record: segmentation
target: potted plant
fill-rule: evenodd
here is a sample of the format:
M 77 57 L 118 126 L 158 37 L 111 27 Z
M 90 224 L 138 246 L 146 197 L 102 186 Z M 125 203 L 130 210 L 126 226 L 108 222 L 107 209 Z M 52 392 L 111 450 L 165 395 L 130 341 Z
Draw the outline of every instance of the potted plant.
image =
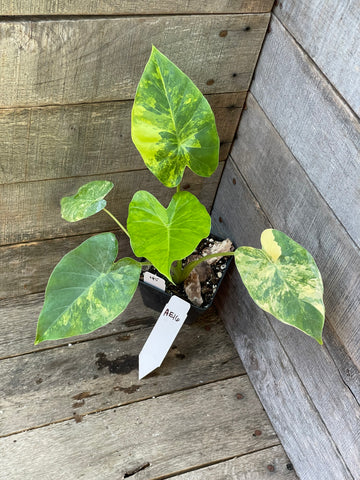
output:
M 209 177 L 218 167 L 219 140 L 212 111 L 207 101 L 190 79 L 154 47 L 138 86 L 132 112 L 132 138 L 148 169 L 167 187 L 177 189 L 166 209 L 150 192 L 141 190 L 135 193 L 129 205 L 127 228 L 107 209 L 105 197 L 114 186 L 110 181 L 94 181 L 82 186 L 76 194 L 61 200 L 62 217 L 69 222 L 79 221 L 102 210 L 110 216 L 129 239 L 135 256 L 144 259 L 123 258 L 117 261 L 118 247 L 115 235 L 110 232 L 92 236 L 75 249 L 64 256 L 52 272 L 46 289 L 44 305 L 39 317 L 35 343 L 89 333 L 113 320 L 126 309 L 138 285 L 142 268 L 152 266 L 172 284 L 181 284 L 200 263 L 219 257 L 219 253 L 212 253 L 186 263 L 186 259 L 211 231 L 211 219 L 205 208 L 193 194 L 180 188 L 185 167 L 189 167 L 196 175 Z M 321 344 L 324 319 L 323 286 L 320 273 L 312 257 L 304 248 L 280 231 L 268 229 L 261 234 L 262 249 L 241 246 L 234 251 L 220 253 L 226 257 L 234 257 L 236 266 L 250 295 L 259 306 L 280 320 L 297 328 L 314 338 Z

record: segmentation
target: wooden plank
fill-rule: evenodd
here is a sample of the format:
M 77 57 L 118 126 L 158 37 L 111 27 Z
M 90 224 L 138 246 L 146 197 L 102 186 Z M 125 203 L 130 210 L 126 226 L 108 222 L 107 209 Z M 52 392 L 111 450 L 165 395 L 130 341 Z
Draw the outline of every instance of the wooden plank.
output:
M 95 411 L 107 409 L 207 383 L 237 376 L 245 373 L 235 349 L 221 322 L 214 313 L 209 322 L 200 321 L 190 325 L 184 324 L 162 366 L 142 381 L 138 381 L 138 356 L 153 327 L 143 328 L 81 343 L 0 361 L 0 369 L 2 381 L 0 389 L 1 431 L 0 435 L 4 436 L 15 432 L 79 415 L 83 416 Z
M 102 174 L 123 171 L 144 169 L 144 163 L 132 142 L 130 129 L 132 101 L 116 102 L 50 107 L 40 107 L 0 110 L 0 137 L 2 141 L 2 148 L 0 152 L 0 183 L 22 182 L 67 177 Z M 226 160 L 238 124 L 245 97 L 245 92 L 207 95 L 207 98 L 214 112 L 221 144 L 220 160 Z
M 70 237 L 0 247 L 0 271 L 4 273 L 0 282 L 0 299 L 19 296 L 44 291 L 48 281 L 50 274 L 55 266 L 65 254 L 75 248 L 88 238 L 89 234 Z M 118 234 L 119 246 L 119 258 L 133 255 L 128 241 L 120 234 Z
M 360 85 L 359 78 L 360 46 L 359 38 L 360 8 L 357 0 L 350 0 L 346 2 L 313 0 L 299 2 L 293 0 L 280 3 L 275 10 L 275 15 L 291 33 L 297 41 L 307 52 L 334 86 L 341 94 L 356 113 L 360 116 Z
M 0 245 L 81 234 L 88 232 L 100 232 L 114 228 L 114 222 L 106 213 L 101 212 L 97 215 L 76 223 L 70 223 L 61 219 L 60 210 L 60 201 L 62 197 L 74 194 L 80 186 L 92 180 L 106 179 L 112 181 L 115 186 L 107 197 L 109 210 L 126 224 L 128 205 L 134 193 L 140 189 L 147 190 L 157 197 L 159 201 L 165 204 L 169 202 L 174 191 L 166 188 L 147 170 L 140 170 L 102 175 L 82 177 L 0 185 Z M 188 169 L 184 176 L 183 188 L 192 192 L 209 209 L 211 208 L 223 166 L 222 161 L 215 173 L 209 178 L 205 179 L 194 174 Z
M 233 339 L 248 374 L 296 471 L 300 478 L 333 479 L 355 479 L 354 464 L 360 458 L 357 454 L 358 405 L 355 399 L 349 392 L 326 349 L 317 345 L 315 341 L 268 316 L 257 307 L 247 294 L 235 268 L 224 280 L 223 295 L 217 296 L 217 309 Z M 270 225 L 268 221 L 233 162 L 228 162 L 219 190 L 213 213 L 214 223 L 220 234 L 226 232 L 239 245 L 258 246 L 261 231 Z M 232 213 L 242 206 L 241 223 L 233 218 L 229 212 L 228 203 L 232 203 Z M 350 430 L 339 428 L 341 421 L 348 426 L 353 422 Z M 355 442 L 349 449 L 350 439 Z
M 312 62 L 274 17 L 271 26 L 271 32 L 267 37 L 251 90 L 257 101 L 316 187 L 357 244 L 360 245 L 360 216 L 353 213 L 360 210 L 360 125 L 357 117 L 353 114 Z
M 136 479 L 162 478 L 189 469 L 276 445 L 278 441 L 270 424 L 246 376 L 211 384 L 86 416 L 78 423 L 72 420 L 2 438 L 0 444 L 2 455 L 2 475 L 9 480 L 32 478 L 45 479 L 50 477 L 69 480 L 82 478 L 104 480 L 124 477 L 126 472 L 148 463 L 148 467 L 137 474 Z M 240 390 L 244 396 L 244 404 L 236 395 Z M 255 430 L 261 431 L 261 435 L 254 435 Z
M 51 0 L 38 0 L 35 2 L 31 0 L 0 0 L 0 15 L 7 15 L 11 16 L 16 15 L 127 15 L 184 14 L 194 14 L 255 13 L 270 12 L 273 4 L 273 0 L 213 0 L 205 2 L 199 2 L 195 0 L 180 1 L 174 2 L 170 0 L 138 0 L 135 2 L 131 0 L 123 0 L 119 2 L 115 0 L 98 1 L 80 0 L 74 3 L 72 0 L 64 0 L 60 2 L 54 2 Z
M 322 197 L 318 193 L 290 151 L 251 95 L 248 95 L 247 108 L 242 117 L 237 139 L 232 150 L 232 156 L 250 188 L 272 225 L 288 234 L 311 252 L 315 259 L 323 276 L 325 291 L 324 295 L 327 317 L 355 363 L 360 369 L 360 332 L 358 319 L 360 318 L 360 277 L 360 252 L 343 227 Z
M 0 87 L 0 106 L 7 107 L 83 103 L 103 101 L 128 100 L 134 98 L 135 90 L 150 53 L 152 43 L 156 46 L 190 76 L 199 88 L 206 94 L 247 91 L 267 27 L 270 14 L 257 15 L 165 16 L 105 18 L 92 18 L 73 20 L 8 20 L 0 24 L 0 49 L 2 53 Z
M 282 447 L 280 446 L 275 446 L 265 450 L 245 455 L 231 460 L 176 476 L 172 478 L 178 480 L 198 480 L 219 479 L 264 480 L 268 479 L 279 480 L 295 480 L 298 478 Z

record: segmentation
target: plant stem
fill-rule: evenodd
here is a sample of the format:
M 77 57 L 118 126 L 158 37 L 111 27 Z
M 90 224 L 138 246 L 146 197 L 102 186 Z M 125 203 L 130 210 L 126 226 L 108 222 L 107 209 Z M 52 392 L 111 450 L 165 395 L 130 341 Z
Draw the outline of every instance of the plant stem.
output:
M 114 215 L 110 213 L 107 209 L 103 208 L 103 211 L 107 213 L 117 224 L 126 235 L 130 238 L 130 236 L 128 232 L 122 224 L 118 221 Z
M 181 190 L 180 189 L 180 183 L 179 186 L 178 184 L 176 188 L 178 189 L 176 190 L 178 194 Z
M 207 259 L 220 257 L 227 256 L 234 256 L 236 252 L 223 252 L 221 253 L 216 253 L 208 255 L 205 256 L 200 259 L 190 262 L 181 272 L 178 278 L 179 278 L 179 282 L 175 282 L 178 283 L 182 283 L 189 275 L 194 268 L 198 265 L 204 261 L 208 260 Z
M 172 269 L 172 278 L 175 284 L 178 284 L 182 282 L 182 272 L 183 274 L 182 266 L 182 262 L 183 261 L 179 260 L 176 262 L 176 266 Z

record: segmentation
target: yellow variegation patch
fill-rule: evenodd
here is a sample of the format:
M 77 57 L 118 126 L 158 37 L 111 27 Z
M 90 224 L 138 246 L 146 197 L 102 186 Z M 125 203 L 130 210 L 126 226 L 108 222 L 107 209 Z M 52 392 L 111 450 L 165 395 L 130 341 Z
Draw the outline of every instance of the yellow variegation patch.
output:
M 249 247 L 239 247 L 235 253 L 235 262 L 244 283 L 249 293 L 257 305 L 274 316 L 281 321 L 297 328 L 316 339 L 321 345 L 325 311 L 323 301 L 323 285 L 320 273 L 311 255 L 303 247 L 281 232 L 271 229 L 264 231 L 261 237 L 262 250 Z
M 219 150 L 219 140 L 213 113 L 206 99 L 190 79 L 164 55 L 154 47 L 138 86 L 132 111 L 132 120 L 131 129 L 133 141 L 150 171 L 167 187 L 175 187 L 180 183 L 186 166 L 200 176 L 209 177 L 216 169 L 218 164 Z

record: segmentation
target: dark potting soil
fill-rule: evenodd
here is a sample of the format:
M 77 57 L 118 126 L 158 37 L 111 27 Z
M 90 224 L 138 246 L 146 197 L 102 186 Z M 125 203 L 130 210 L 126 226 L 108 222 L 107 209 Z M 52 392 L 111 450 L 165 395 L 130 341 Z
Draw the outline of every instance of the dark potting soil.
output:
M 201 290 L 203 301 L 201 308 L 205 308 L 211 304 L 220 282 L 221 281 L 227 266 L 231 262 L 232 258 L 231 256 L 226 256 L 221 258 L 209 266 L 209 274 L 205 281 L 201 282 Z M 169 280 L 161 274 L 152 266 L 144 270 L 156 275 L 164 279 L 166 286 L 166 292 L 170 294 L 175 295 L 189 302 L 189 300 L 184 289 L 184 284 L 175 285 L 169 282 Z M 203 250 L 214 244 L 215 239 L 210 236 L 201 241 L 196 250 L 192 254 L 202 255 Z M 182 261 L 183 267 L 187 262 L 187 258 Z M 143 281 L 143 272 L 140 277 Z

